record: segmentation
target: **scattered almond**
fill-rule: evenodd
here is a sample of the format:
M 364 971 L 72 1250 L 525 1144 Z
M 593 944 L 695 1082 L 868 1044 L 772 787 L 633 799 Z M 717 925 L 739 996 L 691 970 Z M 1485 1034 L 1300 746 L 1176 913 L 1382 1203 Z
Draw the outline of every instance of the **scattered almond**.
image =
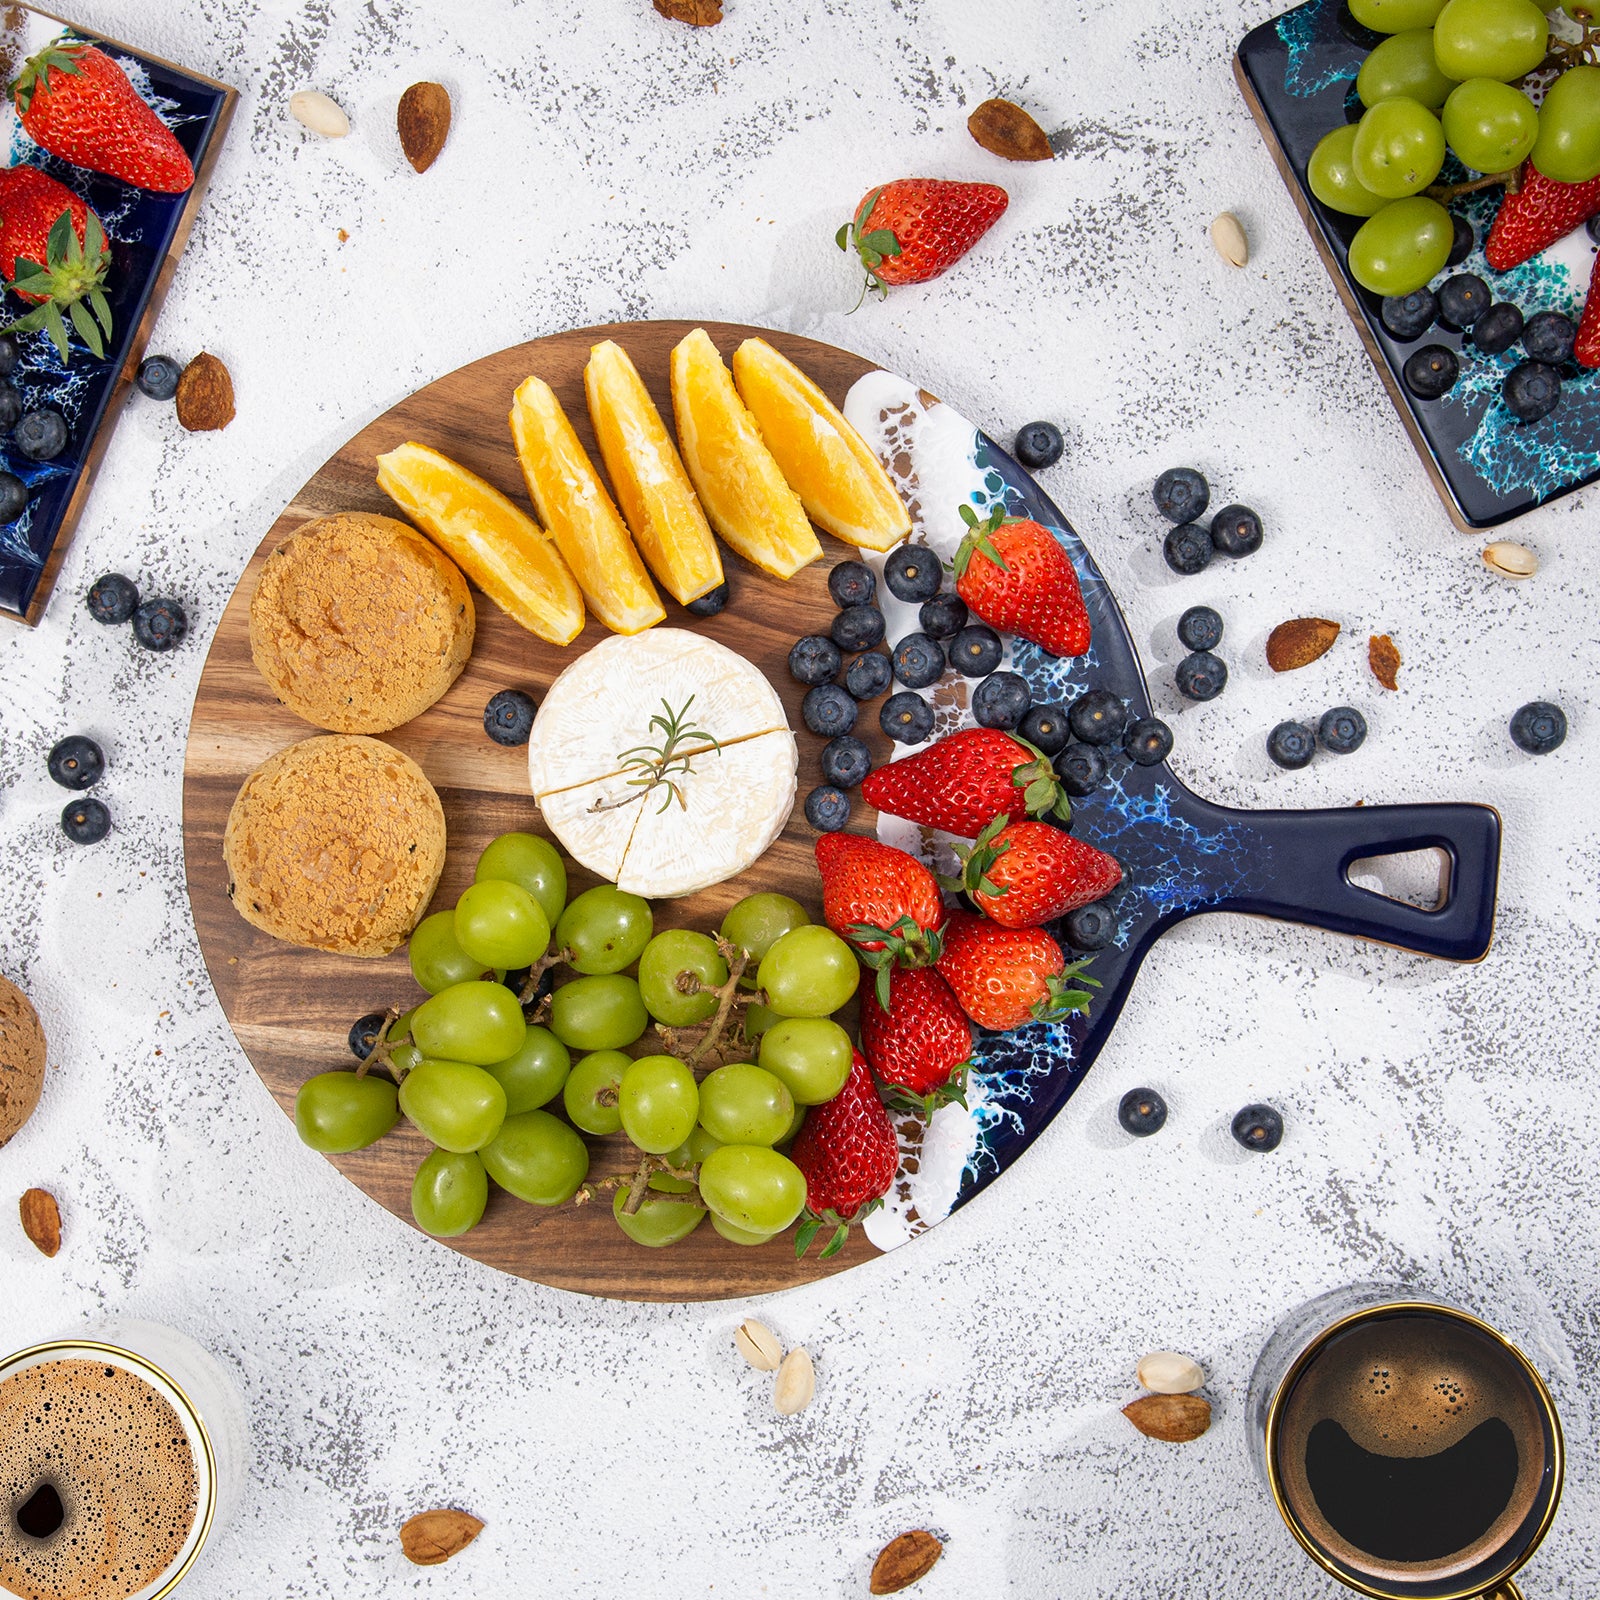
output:
M 972 137 L 982 148 L 1007 160 L 1028 162 L 1050 160 L 1053 155 L 1047 135 L 1031 115 L 1020 107 L 1004 99 L 994 98 L 981 103 L 969 116 L 967 126 Z
M 943 1544 L 936 1536 L 925 1530 L 915 1530 L 901 1535 L 890 1542 L 877 1557 L 871 1573 L 870 1594 L 879 1596 L 897 1593 L 926 1576 L 942 1555 Z
M 1249 257 L 1248 239 L 1242 224 L 1234 214 L 1225 211 L 1215 218 L 1210 229 L 1210 236 L 1214 246 L 1223 259 L 1236 268 L 1241 268 L 1247 264 Z
M 814 1366 L 808 1353 L 803 1347 L 796 1347 L 783 1360 L 778 1369 L 774 1387 L 774 1405 L 779 1414 L 787 1416 L 796 1414 L 807 1406 L 814 1396 L 815 1382 Z
M 1168 1442 L 1188 1442 L 1198 1438 L 1209 1429 L 1211 1417 L 1211 1406 L 1204 1398 L 1191 1394 L 1150 1394 L 1123 1407 L 1123 1413 L 1139 1432 L 1147 1436 Z
M 1525 547 L 1506 541 L 1497 541 L 1486 546 L 1482 552 L 1482 560 L 1490 570 L 1502 576 L 1514 579 L 1522 579 L 1530 577 L 1536 573 L 1538 566 L 1536 554 Z
M 224 428 L 235 416 L 234 393 L 231 377 L 225 365 L 213 355 L 203 352 L 191 361 L 181 375 L 176 393 L 176 408 L 179 423 L 189 431 L 215 431 Z
M 1310 617 L 1293 619 L 1277 626 L 1268 637 L 1266 651 L 1269 667 L 1275 672 L 1285 672 L 1306 666 L 1318 659 L 1330 649 L 1341 631 L 1340 624 L 1325 618 Z
M 1147 1355 L 1138 1364 L 1136 1374 L 1138 1382 L 1146 1389 L 1158 1394 L 1188 1394 L 1204 1386 L 1204 1373 L 1200 1366 L 1189 1357 L 1170 1351 L 1158 1351 Z
M 39 1188 L 30 1188 L 22 1195 L 19 1206 L 22 1227 L 29 1240 L 47 1257 L 54 1257 L 61 1247 L 61 1220 L 57 1201 L 49 1191 Z
M 289 109 L 292 116 L 309 130 L 326 138 L 343 138 L 350 132 L 350 123 L 343 109 L 328 95 L 320 91 L 304 90 L 291 95 Z
M 397 111 L 397 128 L 403 152 L 419 175 L 429 169 L 443 148 L 451 126 L 452 104 L 448 92 L 439 83 L 424 81 L 412 85 L 402 94 Z
M 484 1525 L 479 1519 L 467 1513 L 452 1509 L 441 1509 L 418 1514 L 409 1519 L 399 1531 L 403 1554 L 416 1565 L 434 1565 L 442 1563 L 463 1549 L 477 1537 Z
M 782 1360 L 782 1348 L 775 1335 L 761 1323 L 749 1318 L 735 1330 L 734 1338 L 736 1347 L 747 1363 L 756 1370 L 767 1372 L 778 1370 Z
M 0 976 L 0 1147 L 4 1146 L 30 1118 L 41 1096 L 46 1064 L 46 1040 L 37 1015 L 23 991 Z
M 722 20 L 722 0 L 651 0 L 657 13 L 671 20 L 677 20 L 696 27 L 714 26 Z
M 1389 635 L 1370 636 L 1368 650 L 1368 662 L 1373 675 L 1382 686 L 1391 691 L 1397 691 L 1397 674 L 1402 664 L 1400 654 Z

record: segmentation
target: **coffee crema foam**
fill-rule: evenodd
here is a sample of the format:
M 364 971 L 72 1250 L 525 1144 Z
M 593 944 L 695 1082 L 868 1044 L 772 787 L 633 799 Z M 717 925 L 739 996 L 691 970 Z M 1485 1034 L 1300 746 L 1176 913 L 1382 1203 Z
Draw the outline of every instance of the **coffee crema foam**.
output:
M 197 1473 L 192 1448 L 172 1402 L 135 1372 L 93 1359 L 64 1359 L 22 1368 L 0 1381 L 0 1588 L 27 1600 L 128 1600 L 168 1571 L 183 1549 L 195 1522 L 198 1503 Z M 16 1514 L 45 1483 L 55 1488 L 64 1513 L 60 1528 L 41 1539 L 19 1529 Z

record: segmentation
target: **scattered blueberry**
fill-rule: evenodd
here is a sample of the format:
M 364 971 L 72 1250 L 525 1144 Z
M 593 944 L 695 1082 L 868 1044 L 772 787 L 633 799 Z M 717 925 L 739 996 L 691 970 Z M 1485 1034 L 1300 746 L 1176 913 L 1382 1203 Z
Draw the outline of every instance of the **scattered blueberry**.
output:
M 65 449 L 69 439 L 69 432 L 64 419 L 59 412 L 46 408 L 39 408 L 24 414 L 16 424 L 13 434 L 13 442 L 18 452 L 30 461 L 44 461 L 54 459 Z
M 1105 777 L 1106 760 L 1101 748 L 1092 745 L 1072 744 L 1055 759 L 1054 767 L 1064 789 L 1069 796 L 1080 798 L 1091 793 Z
M 1470 335 L 1471 343 L 1484 353 L 1491 355 L 1503 353 L 1522 336 L 1524 325 L 1524 318 L 1519 308 L 1508 302 L 1500 302 L 1493 305 L 1474 323 Z
M 0 471 L 0 524 L 8 525 L 15 522 L 27 507 L 29 496 L 27 488 L 21 479 L 8 471 Z
M 154 355 L 144 359 L 139 366 L 135 381 L 141 392 L 151 399 L 168 402 L 174 398 L 183 369 L 174 359 L 161 355 Z
M 934 714 L 931 706 L 922 696 L 910 691 L 903 691 L 888 697 L 880 711 L 880 727 L 887 736 L 896 742 L 909 745 L 923 742 L 931 735 L 934 725 Z
M 1542 311 L 1525 320 L 1521 336 L 1524 349 L 1530 358 L 1557 367 L 1572 358 L 1576 329 L 1569 318 L 1557 311 Z
M 1250 1150 L 1265 1152 L 1275 1149 L 1282 1141 L 1284 1126 L 1282 1117 L 1274 1108 L 1266 1104 L 1254 1103 L 1244 1107 L 1232 1119 L 1231 1129 L 1233 1136 L 1239 1144 Z
M 1172 570 L 1182 575 L 1196 575 L 1209 564 L 1215 552 L 1212 536 L 1207 529 L 1198 523 L 1190 522 L 1174 528 L 1166 536 L 1163 547 L 1164 560 Z
M 1066 746 L 1071 735 L 1066 707 L 1058 704 L 1032 705 L 1017 728 L 1019 736 L 1047 756 L 1055 756 Z
M 10 333 L 0 333 L 0 377 L 8 376 L 15 368 L 20 357 L 20 348 L 14 335 Z
M 827 833 L 842 830 L 849 821 L 851 803 L 848 795 L 838 788 L 828 785 L 819 785 L 809 792 L 804 804 L 804 813 L 809 824 L 818 832 Z
M 1147 1137 L 1161 1130 L 1167 1119 L 1168 1109 L 1163 1097 L 1153 1089 L 1135 1088 L 1122 1096 L 1118 1109 L 1118 1120 L 1125 1131 L 1136 1137 Z
M 1157 718 L 1144 718 L 1132 723 L 1125 732 L 1123 740 L 1124 753 L 1138 766 L 1153 766 L 1165 760 L 1173 748 L 1173 734 L 1169 726 Z
M 685 608 L 690 614 L 700 617 L 710 617 L 720 614 L 728 605 L 730 597 L 730 587 L 725 578 L 722 583 L 686 604 Z
M 1589 220 L 1586 226 L 1586 232 L 1591 242 L 1600 245 L 1600 214 Z
M 1128 711 L 1119 697 L 1108 690 L 1093 689 L 1080 696 L 1072 705 L 1069 712 L 1069 725 L 1074 736 L 1086 744 L 1108 746 L 1119 742 L 1129 717 Z
M 923 633 L 916 633 L 904 637 L 894 648 L 892 658 L 894 676 L 907 687 L 915 689 L 931 686 L 942 676 L 946 665 L 944 652 L 940 645 Z
M 111 818 L 108 808 L 96 798 L 85 796 L 68 804 L 61 814 L 61 827 L 68 838 L 77 844 L 92 844 L 105 838 L 111 829 Z
M 981 681 L 974 690 L 971 699 L 972 714 L 980 726 L 1008 730 L 1017 727 L 1029 708 L 1032 698 L 1026 682 L 1018 673 L 1005 671 L 993 673 Z
M 1431 290 L 1424 287 L 1404 296 L 1386 297 L 1381 304 L 1380 317 L 1386 330 L 1397 340 L 1409 342 L 1419 337 L 1433 325 L 1438 315 L 1438 300 Z
M 496 692 L 486 704 L 483 716 L 484 730 L 492 741 L 504 746 L 525 746 L 529 741 L 538 707 L 534 699 L 523 691 L 509 689 Z
M 358 1060 L 364 1061 L 369 1058 L 387 1019 L 387 1013 L 383 1011 L 373 1011 L 359 1018 L 351 1026 L 348 1036 L 349 1047 Z
M 1180 661 L 1175 671 L 1176 687 L 1184 697 L 1194 701 L 1205 702 L 1216 698 L 1226 686 L 1228 675 L 1227 665 L 1221 658 L 1208 651 L 1194 651 Z
M 1039 470 L 1055 464 L 1062 456 L 1064 445 L 1062 434 L 1054 424 L 1044 421 L 1028 423 L 1019 430 L 1014 441 L 1013 454 L 1019 463 L 1030 470 Z
M 1274 727 L 1267 738 L 1267 753 L 1275 764 L 1287 770 L 1299 770 L 1310 764 L 1315 751 L 1315 733 L 1306 724 L 1285 720 Z
M 1402 375 L 1407 388 L 1421 400 L 1439 399 L 1453 387 L 1459 374 L 1459 362 L 1455 353 L 1447 347 L 1435 344 L 1426 346 L 1413 353 L 1403 364 Z
M 1259 516 L 1250 508 L 1238 504 L 1226 506 L 1213 517 L 1210 527 L 1211 539 L 1216 550 L 1234 559 L 1245 557 L 1259 550 L 1263 541 L 1263 531 Z
M 1510 735 L 1514 743 L 1527 754 L 1541 755 L 1553 751 L 1563 743 L 1567 733 L 1567 719 L 1561 708 L 1550 702 L 1536 701 L 1522 706 L 1512 717 L 1509 726 Z
M 881 642 L 885 636 L 886 626 L 883 614 L 875 605 L 863 604 L 845 608 L 836 614 L 830 629 L 830 636 L 841 651 L 856 651 L 869 650 Z
M 931 639 L 942 640 L 952 637 L 967 625 L 969 613 L 967 605 L 957 594 L 941 593 L 924 602 L 919 610 L 919 626 Z
M 939 592 L 943 579 L 943 567 L 937 555 L 926 546 L 907 543 L 896 547 L 885 560 L 883 581 L 896 598 L 913 603 L 926 602 Z
M 139 604 L 139 594 L 136 585 L 122 574 L 110 573 L 99 578 L 89 589 L 86 602 L 91 615 L 96 621 L 107 624 L 118 624 L 126 622 L 132 617 Z
M 856 702 L 842 689 L 834 684 L 822 684 L 809 689 L 802 702 L 802 717 L 807 727 L 813 732 L 829 739 L 852 732 L 857 716 Z
M 984 677 L 998 668 L 1003 657 L 1003 648 L 999 636 L 994 630 L 983 624 L 971 624 L 960 629 L 954 637 L 948 650 L 949 663 L 957 672 L 970 677 Z
M 1489 288 L 1482 278 L 1472 274 L 1458 274 L 1446 280 L 1437 291 L 1440 320 L 1448 327 L 1458 330 L 1469 328 L 1491 306 L 1492 298 Z
M 1361 712 L 1352 707 L 1336 707 L 1324 713 L 1317 724 L 1317 740 L 1329 753 L 1342 755 L 1354 752 L 1363 742 L 1369 730 Z
M 1538 360 L 1528 360 L 1517 365 L 1507 375 L 1502 388 L 1503 397 L 1508 408 L 1518 420 L 1527 423 L 1538 421 L 1555 409 L 1561 398 L 1561 381 L 1559 373 L 1553 366 Z
M 1193 468 L 1180 467 L 1166 470 L 1157 478 L 1153 490 L 1153 498 L 1157 509 L 1164 518 L 1175 524 L 1188 523 L 1203 514 L 1209 502 L 1209 487 L 1204 477 Z
M 1100 900 L 1075 909 L 1063 918 L 1061 926 L 1067 941 L 1077 950 L 1098 950 L 1106 947 L 1115 936 L 1116 922 L 1108 901 Z
M 853 789 L 860 784 L 871 769 L 871 757 L 867 744 L 852 735 L 843 735 L 830 740 L 823 748 L 820 758 L 821 771 L 828 784 L 844 790 Z
M 23 401 L 20 391 L 8 380 L 0 379 L 0 429 L 10 429 L 17 421 L 23 413 Z
M 1466 260 L 1476 246 L 1476 235 L 1471 225 L 1461 215 L 1452 213 L 1453 237 L 1451 249 L 1447 257 L 1446 267 L 1456 267 Z
M 893 673 L 889 658 L 882 653 L 869 651 L 852 658 L 846 670 L 845 686 L 850 695 L 859 700 L 875 699 L 889 690 Z
M 101 747 L 93 740 L 83 735 L 71 735 L 57 742 L 48 754 L 47 765 L 49 775 L 56 784 L 71 790 L 84 790 L 96 783 L 104 773 L 105 761 Z
M 842 609 L 853 606 L 873 603 L 876 595 L 876 577 L 870 568 L 861 561 L 847 560 L 838 563 L 831 569 L 828 579 L 829 592 L 836 606 Z
M 145 648 L 157 652 L 164 652 L 177 647 L 183 641 L 188 629 L 187 615 L 180 601 L 169 597 L 158 597 L 139 604 L 132 617 L 133 632 L 138 643 Z
M 831 639 L 821 635 L 809 635 L 798 640 L 789 653 L 788 666 L 791 676 L 800 683 L 812 686 L 828 683 L 835 679 L 843 662 L 840 648 Z
M 1220 643 L 1224 630 L 1223 619 L 1214 609 L 1206 606 L 1195 606 L 1187 609 L 1180 618 L 1176 630 L 1179 641 L 1190 651 L 1212 651 Z

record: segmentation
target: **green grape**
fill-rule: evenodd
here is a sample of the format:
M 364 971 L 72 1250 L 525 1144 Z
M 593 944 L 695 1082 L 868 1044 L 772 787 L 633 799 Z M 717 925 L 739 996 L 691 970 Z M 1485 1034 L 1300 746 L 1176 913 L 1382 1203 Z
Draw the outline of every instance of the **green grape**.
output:
M 552 927 L 559 918 L 566 900 L 567 876 L 565 865 L 554 845 L 542 837 L 522 832 L 512 832 L 498 837 L 487 846 L 479 858 L 475 871 L 475 881 L 502 880 L 517 884 L 535 898 Z
M 1438 117 L 1413 99 L 1391 99 L 1380 102 L 1365 113 L 1358 125 L 1351 155 L 1356 178 L 1368 191 L 1392 200 L 1413 194 L 1437 178 L 1445 156 L 1445 139 Z
M 769 1007 L 756 1003 L 751 1003 L 743 1008 L 742 1032 L 745 1039 L 752 1042 L 758 1039 L 780 1019 L 779 1014 Z
M 723 938 L 749 956 L 746 972 L 741 978 L 741 988 L 755 988 L 757 968 L 770 947 L 784 933 L 809 923 L 810 919 L 804 907 L 792 898 L 778 893 L 764 892 L 746 896 L 728 910 L 719 930 Z
M 553 991 L 549 1028 L 570 1049 L 588 1051 L 621 1049 L 637 1041 L 650 1022 L 636 980 L 622 975 L 585 976 L 567 982 Z
M 1464 165 L 1481 173 L 1505 172 L 1519 166 L 1533 148 L 1540 131 L 1540 117 L 1528 96 L 1515 87 L 1488 79 L 1473 79 L 1455 89 L 1445 103 L 1440 120 L 1447 143 Z
M 786 1150 L 792 1143 L 804 1125 L 809 1107 L 798 1103 L 789 1126 L 784 1133 L 775 1143 L 775 1147 Z
M 569 1119 L 582 1131 L 598 1137 L 618 1132 L 621 1126 L 621 1114 L 616 1094 L 623 1076 L 633 1060 L 619 1050 L 602 1050 L 581 1057 L 572 1067 L 563 1089 L 563 1104 Z M 597 1097 L 604 1091 L 609 1103 L 601 1104 Z
M 682 1061 L 670 1055 L 652 1055 L 636 1059 L 624 1074 L 618 1093 L 623 1132 L 642 1152 L 664 1154 L 685 1142 L 695 1125 L 699 1110 L 699 1092 L 692 1070 Z
M 1600 13 L 1596 7 L 1595 0 L 1561 0 L 1560 9 L 1580 22 L 1592 24 Z
M 776 1235 L 769 1232 L 754 1232 L 739 1227 L 727 1221 L 716 1212 L 710 1213 L 712 1225 L 716 1232 L 731 1243 L 743 1246 L 756 1246 L 766 1243 Z
M 506 1097 L 502 1086 L 481 1067 L 461 1062 L 427 1059 L 405 1076 L 398 1095 L 400 1109 L 430 1141 L 448 1151 L 459 1153 L 478 1149 L 495 1137 L 505 1117 Z
M 700 1084 L 699 1118 L 702 1126 L 724 1143 L 772 1146 L 784 1135 L 793 1119 L 795 1102 L 787 1086 L 778 1076 L 758 1065 L 736 1061 L 714 1070 Z
M 582 1139 L 571 1127 L 545 1110 L 538 1109 L 507 1117 L 498 1135 L 480 1151 L 484 1167 L 497 1184 L 518 1198 L 537 1206 L 558 1206 L 569 1200 L 588 1174 L 589 1152 Z
M 1371 216 L 1389 202 L 1367 190 L 1355 175 L 1352 156 L 1357 127 L 1346 123 L 1324 135 L 1312 152 L 1307 169 L 1307 183 L 1317 199 L 1334 210 L 1348 215 Z
M 1394 34 L 1374 47 L 1359 71 L 1356 82 L 1358 97 L 1369 108 L 1386 98 L 1410 98 L 1435 111 L 1442 106 L 1456 84 L 1439 70 L 1435 57 L 1432 28 L 1417 28 Z
M 779 1021 L 763 1033 L 759 1053 L 760 1065 L 780 1079 L 798 1104 L 821 1104 L 835 1097 L 845 1085 L 854 1051 L 849 1035 L 839 1024 L 825 1018 L 792 1018 Z
M 390 1048 L 390 1063 L 397 1075 L 402 1077 L 417 1066 L 423 1058 L 422 1054 L 414 1045 L 404 1044 Z
M 506 1094 L 508 1115 L 536 1109 L 546 1104 L 562 1091 L 570 1070 L 571 1056 L 565 1045 L 544 1027 L 531 1025 L 526 1028 L 523 1045 L 505 1060 L 491 1064 L 485 1069 L 500 1083 Z
M 811 925 L 797 928 L 781 936 L 762 959 L 757 980 L 772 1009 L 787 1017 L 826 1017 L 846 1004 L 856 991 L 860 975 L 859 963 L 849 945 L 828 927 Z
M 524 1017 L 516 997 L 499 983 L 479 980 L 455 984 L 417 1007 L 411 1022 L 412 1041 L 425 1057 L 486 1065 L 506 1059 L 521 1047 L 525 1033 Z
M 1544 176 L 1556 182 L 1571 183 L 1584 182 L 1600 174 L 1600 67 L 1580 65 L 1568 69 L 1550 85 L 1538 114 L 1538 136 L 1530 154 L 1534 165 Z
M 1432 27 L 1446 0 L 1350 0 L 1350 11 L 1362 25 L 1382 33 L 1395 34 L 1403 31 Z
M 559 917 L 554 935 L 556 948 L 574 952 L 570 964 L 578 973 L 590 975 L 618 973 L 636 961 L 649 941 L 653 927 L 653 916 L 649 901 L 609 884 L 600 884 L 574 898 Z
M 654 1202 L 647 1198 L 636 1213 L 629 1215 L 623 1211 L 631 1190 L 629 1186 L 621 1186 L 616 1191 L 613 1203 L 613 1214 L 620 1228 L 629 1238 L 642 1245 L 658 1248 L 674 1244 L 695 1230 L 707 1214 L 705 1208 L 676 1202 Z M 688 1187 L 657 1173 L 649 1179 L 649 1188 L 661 1192 L 685 1192 Z
M 415 981 L 431 995 L 459 983 L 482 978 L 487 964 L 468 955 L 457 942 L 454 929 L 454 911 L 441 911 L 426 917 L 412 933 L 408 947 L 408 954 Z M 496 975 L 503 976 L 503 969 Z
M 639 986 L 647 1009 L 656 1020 L 670 1027 L 683 1027 L 708 1020 L 717 1010 L 717 996 L 703 991 L 685 995 L 677 986 L 678 974 L 688 970 L 707 988 L 717 988 L 727 981 L 729 967 L 708 935 L 688 930 L 672 930 L 656 936 L 647 945 L 639 961 Z
M 1437 66 L 1448 77 L 1460 82 L 1475 78 L 1488 78 L 1507 82 L 1518 79 L 1538 67 L 1545 57 L 1550 29 L 1544 13 L 1533 0 L 1448 0 L 1435 21 L 1434 47 Z
M 419 1228 L 435 1237 L 446 1238 L 459 1236 L 476 1226 L 482 1217 L 487 1204 L 488 1180 L 482 1161 L 475 1152 L 455 1153 L 436 1148 L 419 1166 L 412 1187 L 412 1214 Z
M 711 1212 L 738 1227 L 753 1233 L 776 1233 L 792 1224 L 806 1203 L 806 1180 L 798 1167 L 785 1156 L 766 1147 L 726 1145 L 711 1154 L 700 1169 L 700 1192 Z
M 697 1125 L 683 1143 L 662 1157 L 672 1165 L 681 1169 L 686 1169 L 702 1163 L 713 1150 L 721 1147 L 722 1141 L 713 1136 L 702 1126 Z
M 388 1133 L 399 1119 L 396 1084 L 371 1074 L 358 1078 L 354 1072 L 330 1071 L 307 1078 L 297 1093 L 294 1114 L 295 1126 L 302 1141 L 311 1149 L 328 1154 L 348 1152 L 368 1146 Z
M 496 878 L 474 883 L 462 895 L 454 911 L 455 938 L 463 950 L 487 966 L 508 969 L 526 967 L 543 956 L 549 947 L 551 932 L 549 922 L 536 900 L 518 885 Z
M 1423 287 L 1446 265 L 1455 235 L 1449 214 L 1440 203 L 1419 195 L 1394 201 L 1361 225 L 1350 245 L 1348 259 L 1351 273 L 1362 286 L 1382 296 L 1401 296 Z

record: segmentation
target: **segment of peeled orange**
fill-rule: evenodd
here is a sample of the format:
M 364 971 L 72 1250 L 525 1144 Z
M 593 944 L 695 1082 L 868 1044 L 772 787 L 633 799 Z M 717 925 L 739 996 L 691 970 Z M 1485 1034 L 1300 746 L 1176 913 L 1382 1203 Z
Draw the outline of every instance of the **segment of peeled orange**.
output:
M 632 360 L 620 346 L 610 340 L 594 345 L 584 374 L 589 413 L 602 457 L 635 544 L 654 575 L 680 604 L 687 604 L 723 582 L 722 562 L 713 536 L 674 443 Z
M 673 349 L 671 364 L 671 384 L 678 437 L 683 459 L 713 528 L 731 547 L 761 569 L 786 579 L 823 553 L 800 498 L 787 483 L 712 341 L 703 329 L 695 329 Z
M 637 633 L 664 619 L 665 610 L 624 524 L 551 388 L 541 379 L 531 376 L 516 390 L 510 414 L 511 431 L 531 501 L 542 522 L 571 567 L 590 609 L 615 633 Z
M 740 396 L 757 422 L 763 440 L 816 526 L 853 545 L 883 552 L 907 538 L 911 530 L 910 518 L 889 477 L 865 441 L 814 382 L 763 339 L 746 339 L 733 355 L 732 368 Z
M 410 441 L 377 458 L 377 483 L 418 527 L 446 552 L 496 605 L 530 631 L 556 645 L 568 644 L 584 629 L 585 611 L 579 587 L 562 554 L 535 522 L 502 493 L 456 462 L 430 447 Z

